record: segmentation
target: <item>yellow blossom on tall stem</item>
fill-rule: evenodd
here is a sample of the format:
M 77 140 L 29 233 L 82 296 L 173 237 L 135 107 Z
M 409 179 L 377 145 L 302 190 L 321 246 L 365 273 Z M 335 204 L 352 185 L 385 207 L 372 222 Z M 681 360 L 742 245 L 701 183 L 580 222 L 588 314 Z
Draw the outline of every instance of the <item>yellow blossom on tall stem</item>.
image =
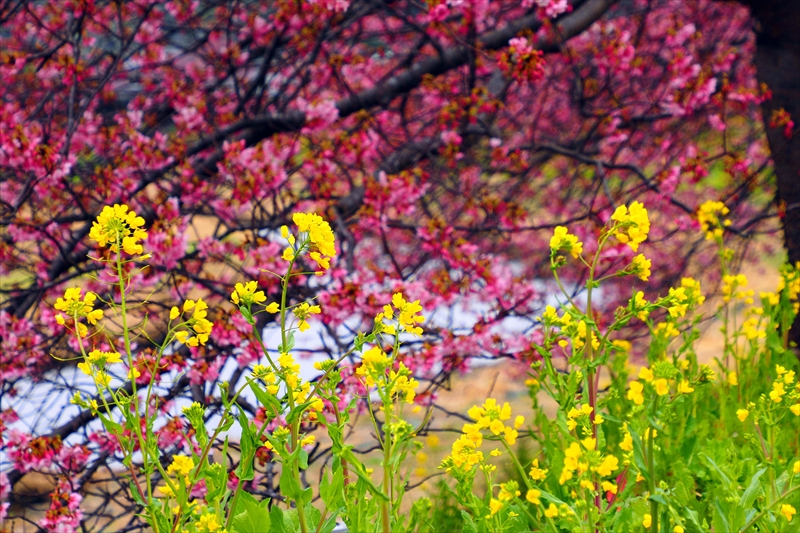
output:
M 627 244 L 634 252 L 638 251 L 638 246 L 647 239 L 650 229 L 650 224 L 647 210 L 640 202 L 634 201 L 629 207 L 623 206 L 619 206 L 612 215 L 611 220 L 616 223 L 613 227 L 613 235 L 621 242 Z
M 568 229 L 563 226 L 557 226 L 554 231 L 554 235 L 551 237 L 550 244 L 551 254 L 554 254 L 562 250 L 572 255 L 572 257 L 577 259 L 583 253 L 583 244 L 579 241 L 577 236 L 568 233 Z
M 117 252 L 120 245 L 125 253 L 132 255 L 140 254 L 144 251 L 140 241 L 147 239 L 147 232 L 141 228 L 145 223 L 144 219 L 132 212 L 126 204 L 116 204 L 112 207 L 106 205 L 90 229 L 89 237 L 101 247 L 109 245 L 112 252 Z
M 317 305 L 311 305 L 306 302 L 304 302 L 293 309 L 293 313 L 298 319 L 298 328 L 302 333 L 310 328 L 309 324 L 307 322 L 307 318 L 314 314 L 321 314 L 321 307 Z

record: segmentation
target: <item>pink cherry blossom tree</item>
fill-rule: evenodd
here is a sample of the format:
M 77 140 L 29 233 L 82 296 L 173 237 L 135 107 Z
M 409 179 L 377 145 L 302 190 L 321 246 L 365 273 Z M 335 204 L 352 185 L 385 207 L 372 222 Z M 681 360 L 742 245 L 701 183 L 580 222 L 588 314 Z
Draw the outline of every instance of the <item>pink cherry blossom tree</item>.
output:
M 111 476 L 118 464 L 114 445 L 86 412 L 62 406 L 81 384 L 73 378 L 75 345 L 56 323 L 53 302 L 74 284 L 104 295 L 106 274 L 89 258 L 95 250 L 86 235 L 104 204 L 125 203 L 146 219 L 148 259 L 134 281 L 149 304 L 136 309 L 156 339 L 172 304 L 192 295 L 210 301 L 215 327 L 209 344 L 170 353 L 162 372 L 176 377 L 159 390 L 160 446 L 176 451 L 191 446 L 177 406 L 187 399 L 205 403 L 212 414 L 221 404 L 217 385 L 223 378 L 235 386 L 259 354 L 245 339 L 249 328 L 228 299 L 233 283 L 253 279 L 274 299 L 280 284 L 270 273 L 282 264 L 277 230 L 297 211 L 315 211 L 332 222 L 340 252 L 327 276 L 298 278 L 291 291 L 294 302 L 316 297 L 323 310 L 317 323 L 319 342 L 306 345 L 309 355 L 335 357 L 345 352 L 361 324 L 368 324 L 394 290 L 420 300 L 431 317 L 423 341 L 410 344 L 405 363 L 428 385 L 417 401 L 430 402 L 449 373 L 467 370 L 475 358 L 531 361 L 537 314 L 547 296 L 548 242 L 555 226 L 570 224 L 591 253 L 597 229 L 619 205 L 637 199 L 651 210 L 652 291 L 663 289 L 688 271 L 701 272 L 711 258 L 693 213 L 705 199 L 723 200 L 732 211 L 731 242 L 743 245 L 779 227 L 767 140 L 793 133 L 791 110 L 762 122 L 759 107 L 775 94 L 755 76 L 756 38 L 749 9 L 737 3 L 706 0 L 432 0 L 305 0 L 263 3 L 200 1 L 5 0 L 0 2 L 0 441 L 3 451 L 0 493 L 18 502 L 12 487 L 31 470 L 58 476 L 45 530 L 97 529 L 110 508 L 136 509 L 126 495 L 109 491 L 103 504 L 82 513 L 79 493 L 92 476 Z M 622 243 L 605 253 L 603 268 L 612 269 L 633 257 Z M 142 381 L 150 380 L 151 349 L 140 339 L 136 353 Z M 621 283 L 603 296 L 608 310 L 631 290 Z M 266 475 L 252 488 L 267 496 L 277 493 L 277 481 Z M 580 274 L 571 280 L 580 291 Z

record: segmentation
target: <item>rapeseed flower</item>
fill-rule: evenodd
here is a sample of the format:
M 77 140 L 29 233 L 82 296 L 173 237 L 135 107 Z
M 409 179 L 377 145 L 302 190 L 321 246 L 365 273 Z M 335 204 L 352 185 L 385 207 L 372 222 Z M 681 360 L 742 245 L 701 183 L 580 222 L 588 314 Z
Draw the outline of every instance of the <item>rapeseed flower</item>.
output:
M 577 236 L 568 233 L 568 229 L 563 226 L 557 226 L 554 231 L 554 234 L 551 238 L 550 242 L 551 256 L 562 250 L 572 255 L 572 257 L 577 259 L 582 253 L 583 249 L 583 244 L 579 241 Z
M 231 294 L 231 300 L 236 305 L 243 305 L 249 308 L 253 303 L 260 304 L 266 301 L 266 294 L 262 291 L 257 291 L 258 285 L 257 281 L 251 281 L 244 284 L 236 282 L 235 289 Z
M 631 381 L 630 386 L 627 396 L 628 399 L 633 401 L 637 405 L 642 405 L 644 401 L 644 397 L 642 393 L 643 389 L 643 385 L 637 381 Z
M 180 476 L 188 476 L 195 466 L 192 458 L 182 455 L 176 455 L 167 470 L 167 474 L 176 474 Z
M 723 234 L 723 227 L 729 226 L 731 222 L 725 219 L 720 219 L 731 212 L 723 202 L 708 200 L 699 207 L 697 217 L 701 227 L 706 235 L 706 240 L 711 240 L 715 238 L 720 239 Z
M 106 205 L 90 229 L 89 237 L 96 242 L 101 248 L 110 244 L 110 248 L 113 252 L 117 252 L 120 245 L 125 253 L 132 255 L 143 254 L 143 247 L 139 242 L 147 238 L 147 232 L 141 228 L 145 225 L 145 220 L 131 211 L 126 204 L 116 204 L 112 207 Z
M 297 326 L 300 331 L 303 332 L 309 329 L 310 327 L 306 320 L 310 316 L 314 314 L 321 314 L 321 307 L 317 305 L 311 305 L 306 302 L 304 302 L 293 309 L 293 314 L 297 317 L 299 321 Z
M 196 347 L 199 345 L 204 345 L 208 340 L 214 324 L 207 319 L 207 312 L 208 306 L 201 298 L 196 301 L 190 300 L 186 300 L 183 305 L 183 314 L 192 311 L 192 316 L 185 322 L 190 330 L 182 330 L 175 333 L 175 337 L 178 341 L 191 347 Z M 190 337 L 191 333 L 195 334 Z
M 74 287 L 65 290 L 64 297 L 57 299 L 54 308 L 67 314 L 67 318 L 75 320 L 85 317 L 88 323 L 93 325 L 105 315 L 103 309 L 93 309 L 98 296 L 92 292 L 87 292 L 85 296 L 81 299 L 82 290 L 78 287 Z M 85 337 L 88 333 L 88 329 L 85 324 L 78 322 L 78 332 L 81 337 Z M 61 325 L 66 325 L 66 318 L 60 313 L 55 315 L 56 322 Z
M 311 243 L 316 250 L 321 254 L 328 257 L 333 257 L 336 255 L 334 234 L 329 223 L 320 216 L 312 213 L 295 213 L 292 217 L 293 222 L 296 224 L 300 232 L 307 232 Z
M 651 261 L 642 254 L 637 254 L 633 259 L 631 265 L 631 273 L 639 277 L 643 281 L 648 281 L 651 274 Z
M 634 201 L 629 208 L 622 206 L 617 208 L 611 218 L 615 223 L 612 230 L 616 238 L 621 242 L 628 245 L 634 252 L 638 251 L 638 245 L 645 241 L 649 233 L 650 225 L 647 209 L 641 203 Z

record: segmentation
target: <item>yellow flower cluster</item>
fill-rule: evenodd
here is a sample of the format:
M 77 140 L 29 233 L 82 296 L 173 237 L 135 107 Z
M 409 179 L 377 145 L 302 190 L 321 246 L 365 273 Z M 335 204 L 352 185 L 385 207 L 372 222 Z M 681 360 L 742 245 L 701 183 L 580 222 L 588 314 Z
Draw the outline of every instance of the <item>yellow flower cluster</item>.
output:
M 421 336 L 424 330 L 416 324 L 421 324 L 425 320 L 424 316 L 418 314 L 423 310 L 419 299 L 412 302 L 406 301 L 402 293 L 395 293 L 392 297 L 392 304 L 394 309 L 389 305 L 384 305 L 382 312 L 378 313 L 375 318 L 375 323 L 377 327 L 377 332 L 384 332 L 392 335 L 396 334 L 396 329 L 394 325 L 385 321 L 395 319 L 395 309 L 398 311 L 397 321 L 403 331 L 416 335 Z
M 554 235 L 551 237 L 550 242 L 551 256 L 561 251 L 571 254 L 573 258 L 577 258 L 583 253 L 583 244 L 579 241 L 577 236 L 568 233 L 568 229 L 563 226 L 557 226 L 554 231 Z
M 308 246 L 309 257 L 316 262 L 319 269 L 315 274 L 322 276 L 330 267 L 330 259 L 336 255 L 335 244 L 335 237 L 330 224 L 317 214 L 309 213 L 295 213 L 292 218 L 300 233 L 305 234 L 309 237 L 301 241 L 298 246 L 295 237 L 291 234 L 286 226 L 281 227 L 281 236 L 288 241 L 289 245 L 282 254 L 283 260 L 292 261 Z
M 596 449 L 597 442 L 595 438 L 587 437 L 578 442 L 572 442 L 565 451 L 564 464 L 559 482 L 562 486 L 576 475 L 580 478 L 585 472 L 590 471 L 595 473 L 602 477 L 612 476 L 619 468 L 619 459 L 612 455 L 604 455 Z M 580 485 L 594 491 L 594 483 L 588 479 L 583 479 Z M 608 482 L 603 490 L 615 492 L 617 488 L 615 484 Z
M 85 317 L 88 323 L 93 325 L 104 316 L 104 311 L 100 309 L 94 309 L 95 302 L 98 298 L 94 293 L 88 292 L 81 301 L 81 289 L 77 287 L 66 289 L 63 298 L 58 298 L 54 306 L 55 309 L 66 313 L 68 319 L 75 320 Z M 78 332 L 81 337 L 85 337 L 88 333 L 88 329 L 85 324 L 78 322 Z M 55 316 L 56 322 L 61 325 L 66 325 L 66 318 L 60 313 Z
M 301 404 L 306 402 L 311 391 L 309 382 L 302 382 L 299 376 L 300 366 L 290 353 L 280 353 L 278 360 L 280 367 L 280 371 L 295 404 Z M 279 387 L 275 384 L 276 380 L 274 375 L 264 367 L 260 365 L 255 365 L 253 375 L 266 382 L 268 393 L 277 394 Z M 324 402 L 318 397 L 313 400 L 310 406 L 311 410 L 310 417 L 312 420 L 316 420 L 317 414 L 324 409 Z
M 222 527 L 218 519 L 216 514 L 212 513 L 203 513 L 199 518 L 196 524 L 198 531 L 202 533 L 215 533 L 221 530 Z
M 86 375 L 91 376 L 97 373 L 104 373 L 105 365 L 109 364 L 120 363 L 122 358 L 118 352 L 104 352 L 97 350 L 93 350 L 86 356 L 85 360 L 76 366 Z M 101 376 L 101 381 L 106 381 L 105 377 Z
M 364 384 L 368 387 L 379 387 L 386 388 L 388 394 L 392 397 L 401 397 L 408 403 L 413 403 L 419 382 L 413 378 L 412 372 L 401 361 L 396 371 L 392 368 L 393 360 L 378 347 L 374 346 L 362 354 L 362 362 L 355 373 L 364 380 Z
M 126 204 L 116 204 L 112 207 L 106 205 L 90 229 L 89 237 L 101 247 L 109 245 L 111 250 L 117 253 L 120 244 L 125 253 L 132 255 L 142 254 L 143 248 L 139 242 L 147 238 L 147 232 L 141 228 L 145 225 L 145 220 L 130 210 Z
M 706 235 L 706 240 L 721 239 L 723 235 L 723 227 L 727 227 L 731 224 L 730 220 L 720 218 L 730 213 L 724 202 L 708 200 L 699 207 L 697 215 L 698 221 L 702 229 Z
M 313 306 L 306 302 L 300 304 L 293 309 L 293 314 L 297 317 L 298 321 L 297 328 L 298 326 L 299 331 L 303 332 L 311 328 L 307 322 L 307 319 L 312 315 L 321 313 L 321 308 L 317 305 L 313 305 Z
M 193 458 L 182 455 L 175 455 L 171 464 L 167 469 L 167 473 L 171 476 L 174 476 L 180 482 L 182 481 L 184 485 L 188 485 L 189 481 L 188 477 L 194 468 L 195 466 Z M 159 488 L 160 491 L 165 497 L 172 498 L 176 497 L 169 485 L 166 485 Z
M 266 300 L 265 292 L 257 290 L 258 286 L 257 281 L 250 281 L 245 284 L 239 283 L 235 284 L 234 290 L 231 294 L 231 301 L 236 305 L 242 305 L 249 308 L 253 304 L 263 304 Z M 267 312 L 275 313 L 279 311 L 279 305 L 276 301 L 266 307 Z
M 252 374 L 255 379 L 259 379 L 265 383 L 267 391 L 273 395 L 277 395 L 279 388 L 275 374 L 264 365 L 256 364 L 253 368 Z
M 610 219 L 616 223 L 612 228 L 613 233 L 620 242 L 627 244 L 634 252 L 638 251 L 638 246 L 647 239 L 650 229 L 650 224 L 647 210 L 641 203 L 634 201 L 629 208 L 622 206 L 617 208 Z
M 639 381 L 632 381 L 629 385 L 629 389 L 626 398 L 638 405 L 644 404 L 644 385 L 642 381 L 651 385 L 658 396 L 667 396 L 670 392 L 669 376 L 675 371 L 675 367 L 671 363 L 659 362 L 654 365 L 654 370 L 647 367 L 642 367 L 638 374 Z M 690 381 L 681 378 L 680 382 L 676 380 L 677 394 L 689 394 L 695 390 L 691 385 Z
M 593 408 L 589 405 L 580 405 L 579 405 L 571 409 L 567 414 L 567 426 L 570 431 L 574 430 L 578 424 L 578 420 L 586 420 L 591 415 Z M 594 419 L 594 424 L 597 425 L 601 424 L 604 420 L 602 415 L 597 414 Z
M 184 301 L 182 313 L 186 313 L 192 310 L 192 315 L 186 322 L 187 326 L 192 329 L 179 331 L 175 333 L 175 337 L 179 342 L 195 348 L 199 345 L 205 345 L 213 328 L 213 323 L 206 318 L 208 306 L 201 298 L 196 301 L 190 300 Z M 177 317 L 180 313 L 177 308 L 173 308 L 170 315 L 171 320 Z
M 167 473 L 180 476 L 188 476 L 194 468 L 194 463 L 192 458 L 182 455 L 176 455 L 173 459 L 173 461 L 167 469 Z
M 484 402 L 483 406 L 474 406 L 468 411 L 468 415 L 476 422 L 465 424 L 462 429 L 463 433 L 480 445 L 483 437 L 481 431 L 484 429 L 489 429 L 493 435 L 498 436 L 502 434 L 502 438 L 509 446 L 514 445 L 518 436 L 518 430 L 524 423 L 524 417 L 518 416 L 514 419 L 513 427 L 505 426 L 504 421 L 511 419 L 511 409 L 509 403 L 505 402 L 502 406 L 499 406 L 494 398 L 489 398 Z
M 638 254 L 633 259 L 630 268 L 630 272 L 638 277 L 643 281 L 648 281 L 651 274 L 651 261 L 642 254 Z
M 748 286 L 748 280 L 746 276 L 742 274 L 738 274 L 736 275 L 724 275 L 722 281 L 722 289 L 721 287 L 724 302 L 729 302 L 733 299 L 739 299 L 743 300 L 748 304 L 753 304 L 754 290 L 741 290 Z

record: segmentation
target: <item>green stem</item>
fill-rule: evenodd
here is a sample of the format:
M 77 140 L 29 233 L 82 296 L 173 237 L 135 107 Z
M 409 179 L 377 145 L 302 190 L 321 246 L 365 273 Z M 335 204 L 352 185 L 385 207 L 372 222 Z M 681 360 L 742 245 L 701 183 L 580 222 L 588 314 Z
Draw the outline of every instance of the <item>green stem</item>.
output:
M 384 490 L 389 498 L 381 503 L 381 512 L 383 533 L 391 533 L 390 514 L 390 506 L 393 496 L 392 492 L 393 487 L 391 467 L 391 457 L 393 440 L 389 428 L 392 417 L 392 409 L 391 398 L 386 398 L 382 396 L 384 411 L 384 428 L 383 449 L 384 455 L 383 462 Z
M 650 533 L 658 533 L 658 504 L 653 498 L 656 488 L 655 470 L 654 461 L 654 428 L 649 424 L 649 433 L 647 441 L 647 465 L 649 476 L 650 506 L 651 522 Z M 653 417 L 657 413 L 658 397 L 656 397 L 653 406 Z
M 120 310 L 124 342 L 129 368 L 132 373 L 134 367 L 133 362 L 129 330 L 127 321 L 126 293 L 122 265 L 122 260 L 121 237 L 118 232 L 116 241 L 117 247 L 117 271 L 118 283 L 120 294 Z M 146 474 L 146 482 L 148 502 L 153 502 L 153 497 L 152 485 L 149 473 L 150 468 L 148 463 L 149 455 L 149 451 L 143 438 L 139 421 L 141 418 L 139 411 L 137 385 L 135 379 L 131 379 L 132 394 L 132 398 L 134 409 L 134 420 L 132 425 L 142 452 L 143 464 L 143 468 Z M 149 425 L 146 420 L 145 425 L 146 431 Z M 160 466 L 160 462 L 156 459 L 155 463 Z M 153 523 L 156 523 L 155 516 L 153 516 Z M 147 412 L 147 405 L 145 405 L 145 412 Z

